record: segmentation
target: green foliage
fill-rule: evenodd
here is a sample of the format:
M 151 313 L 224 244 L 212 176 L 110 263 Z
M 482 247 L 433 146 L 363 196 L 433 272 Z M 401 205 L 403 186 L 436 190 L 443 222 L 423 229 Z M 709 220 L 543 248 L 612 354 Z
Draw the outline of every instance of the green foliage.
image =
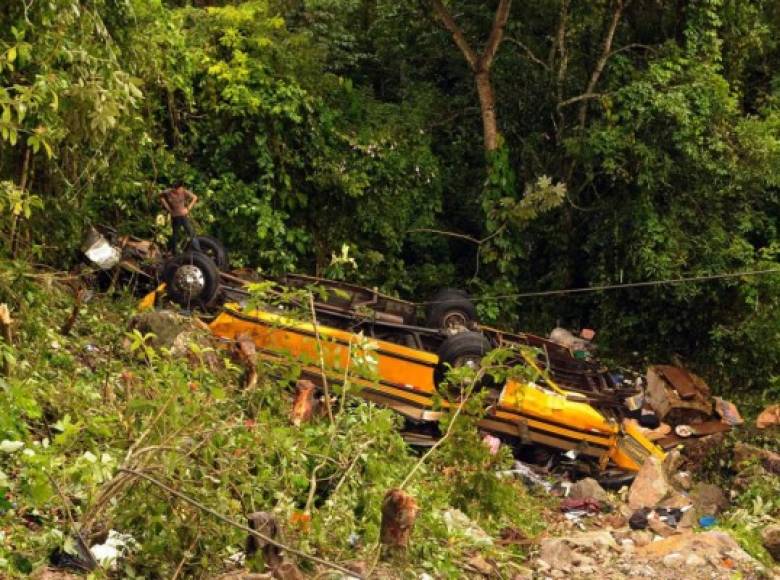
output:
M 153 485 L 123 476 L 120 466 L 142 470 L 203 504 L 240 522 L 252 511 L 271 511 L 280 523 L 284 542 L 331 560 L 373 559 L 377 551 L 383 494 L 403 481 L 417 459 L 400 437 L 401 418 L 360 399 L 351 376 L 370 377 L 375 364 L 371 340 L 361 339 L 352 344 L 346 386 L 331 385 L 336 398 L 333 424 L 324 415 L 297 427 L 289 421 L 290 383 L 298 377 L 300 361 L 259 364 L 261 381 L 253 390 L 240 387 L 240 369 L 229 361 L 226 349 L 214 350 L 194 334 L 187 355 L 155 344 L 151 335 L 123 332 L 133 299 L 126 296 L 115 302 L 100 296 L 84 305 L 72 333 L 64 338 L 57 330 L 70 311 L 71 299 L 53 280 L 33 282 L 27 269 L 5 263 L 0 276 L 0 300 L 17 299 L 18 340 L 11 350 L 18 361 L 0 384 L 0 520 L 5 536 L 0 551 L 0 569 L 5 576 L 19 577 L 44 564 L 54 549 L 76 554 L 72 517 L 91 542 L 109 528 L 131 534 L 137 543 L 117 572 L 124 577 L 171 576 L 181 562 L 186 576 L 211 576 L 228 569 L 227 559 L 244 549 L 245 534 L 172 497 Z M 504 565 L 524 557 L 521 553 L 478 546 L 466 537 L 453 543 L 443 519 L 444 511 L 458 505 L 490 532 L 511 524 L 532 535 L 541 530 L 539 503 L 516 482 L 499 479 L 493 471 L 510 460 L 505 449 L 499 457 L 489 457 L 469 418 L 459 426 L 455 438 L 419 471 L 410 488 L 421 508 L 409 557 L 393 565 L 410 571 L 423 568 L 440 575 L 449 574 L 477 548 Z M 247 565 L 260 570 L 263 562 L 253 560 Z M 308 317 L 304 307 L 292 316 Z M 257 287 L 258 300 L 269 288 Z

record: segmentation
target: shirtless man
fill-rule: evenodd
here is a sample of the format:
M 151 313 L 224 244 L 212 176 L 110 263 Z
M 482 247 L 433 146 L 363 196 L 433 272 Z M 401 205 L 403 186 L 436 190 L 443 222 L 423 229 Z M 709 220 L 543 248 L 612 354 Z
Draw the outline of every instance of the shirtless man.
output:
M 193 227 L 188 218 L 188 214 L 197 202 L 198 198 L 195 194 L 183 187 L 182 183 L 177 183 L 171 188 L 163 191 L 160 195 L 160 200 L 162 204 L 172 217 L 172 236 L 169 245 L 170 251 L 175 254 L 177 249 L 180 231 L 183 229 L 192 241 L 192 246 L 196 251 L 200 251 L 200 247 L 198 242 L 195 238 L 196 235 Z

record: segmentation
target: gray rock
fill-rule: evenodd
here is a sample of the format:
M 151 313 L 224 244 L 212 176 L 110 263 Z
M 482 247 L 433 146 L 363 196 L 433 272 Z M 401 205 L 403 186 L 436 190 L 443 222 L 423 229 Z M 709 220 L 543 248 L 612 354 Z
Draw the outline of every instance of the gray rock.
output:
M 609 498 L 607 493 L 595 479 L 591 478 L 585 478 L 571 485 L 569 497 L 577 499 L 592 498 L 602 502 L 607 502 Z
M 541 560 L 558 569 L 569 569 L 573 563 L 574 555 L 571 549 L 563 539 L 555 539 L 548 539 L 543 541 L 540 548 L 540 556 Z

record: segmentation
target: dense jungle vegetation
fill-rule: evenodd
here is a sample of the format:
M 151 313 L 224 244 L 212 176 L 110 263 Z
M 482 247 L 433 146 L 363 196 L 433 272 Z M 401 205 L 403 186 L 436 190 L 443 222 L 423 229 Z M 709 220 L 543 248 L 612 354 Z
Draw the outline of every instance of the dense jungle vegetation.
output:
M 483 319 L 545 333 L 555 324 L 596 327 L 603 346 L 667 359 L 674 353 L 722 386 L 778 393 L 780 274 L 568 296 L 487 299 L 516 293 L 773 268 L 777 265 L 778 189 L 780 178 L 780 117 L 778 113 L 780 8 L 770 0 L 539 2 L 386 2 L 382 0 L 257 0 L 248 2 L 161 0 L 13 0 L 0 6 L 0 163 L 3 254 L 65 268 L 73 263 L 85 223 L 110 223 L 142 237 L 166 233 L 155 192 L 180 179 L 202 197 L 196 217 L 202 229 L 223 239 L 239 262 L 271 272 L 294 270 L 344 277 L 421 301 L 441 285 L 464 287 L 479 297 Z

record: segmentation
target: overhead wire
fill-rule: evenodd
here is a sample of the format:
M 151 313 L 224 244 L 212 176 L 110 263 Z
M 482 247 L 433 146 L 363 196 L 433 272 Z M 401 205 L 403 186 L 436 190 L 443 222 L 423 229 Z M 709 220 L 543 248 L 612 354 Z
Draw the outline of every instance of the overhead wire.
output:
M 780 267 L 772 268 L 696 276 L 672 278 L 639 282 L 601 285 L 576 288 L 525 292 L 487 296 L 470 297 L 473 302 L 480 302 L 537 297 L 552 296 L 598 292 L 634 288 L 649 287 L 687 283 L 695 283 L 750 276 L 757 276 L 780 272 Z M 418 302 L 417 305 L 422 306 L 452 302 L 452 300 Z

